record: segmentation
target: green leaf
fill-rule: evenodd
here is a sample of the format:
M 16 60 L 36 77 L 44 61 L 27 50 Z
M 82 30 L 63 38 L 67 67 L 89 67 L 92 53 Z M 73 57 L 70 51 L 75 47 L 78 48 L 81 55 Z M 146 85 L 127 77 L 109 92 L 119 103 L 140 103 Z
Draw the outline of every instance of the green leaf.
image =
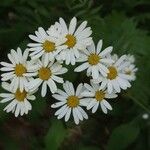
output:
M 120 126 L 113 130 L 113 131 L 108 142 L 107 150 L 122 150 L 126 149 L 129 145 L 135 141 L 139 133 L 139 127 L 132 123 L 128 123 L 130 124 L 124 124 Z
M 61 121 L 56 120 L 52 120 L 52 125 L 49 130 L 45 138 L 46 150 L 57 150 L 60 146 L 64 139 L 67 133 L 67 131 L 64 127 Z

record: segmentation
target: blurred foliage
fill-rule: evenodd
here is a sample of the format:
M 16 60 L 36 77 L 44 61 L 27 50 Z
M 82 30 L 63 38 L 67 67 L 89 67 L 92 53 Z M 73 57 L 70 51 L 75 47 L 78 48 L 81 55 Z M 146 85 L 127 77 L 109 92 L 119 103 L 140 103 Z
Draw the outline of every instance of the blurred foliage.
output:
M 124 0 L 120 1 L 116 0 L 29 0 L 1 0 L 0 5 L 0 13 L 1 17 L 0 22 L 0 54 L 1 60 L 7 60 L 6 58 L 7 54 L 11 48 L 15 49 L 19 46 L 24 50 L 29 40 L 28 35 L 36 30 L 40 25 L 46 29 L 60 17 L 64 18 L 68 21 L 74 16 L 78 17 L 79 21 L 88 20 L 89 26 L 92 26 L 94 41 L 97 42 L 101 37 L 104 41 L 104 47 L 111 45 L 114 47 L 114 53 L 121 55 L 125 53 L 130 53 L 136 56 L 136 63 L 138 68 L 137 79 L 133 84 L 131 89 L 120 94 L 118 98 L 111 102 L 112 103 L 114 110 L 107 115 L 102 114 L 101 109 L 95 114 L 89 114 L 89 120 L 82 122 L 79 126 L 75 126 L 72 122 L 66 123 L 62 121 L 57 121 L 53 118 L 54 110 L 50 110 L 50 106 L 54 101 L 48 93 L 46 100 L 37 95 L 37 100 L 33 102 L 33 109 L 27 116 L 16 118 L 11 114 L 7 114 L 2 111 L 4 105 L 0 104 L 0 150 L 11 150 L 32 150 L 36 149 L 41 150 L 58 150 L 115 150 L 150 150 L 150 121 L 141 119 L 144 112 L 150 113 L 150 63 L 149 59 L 150 55 L 150 1 L 148 0 Z M 70 72 L 63 77 L 70 80 L 76 85 L 80 82 L 87 82 L 87 80 L 82 73 L 80 75 Z

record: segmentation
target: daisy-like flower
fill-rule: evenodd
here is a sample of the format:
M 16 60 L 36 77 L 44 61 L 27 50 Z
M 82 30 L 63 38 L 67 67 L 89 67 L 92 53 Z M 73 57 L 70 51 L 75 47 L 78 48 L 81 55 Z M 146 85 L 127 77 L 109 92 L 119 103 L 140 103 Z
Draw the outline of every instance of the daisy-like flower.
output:
M 134 55 L 128 54 L 126 60 L 133 64 L 135 62 L 135 58 Z
M 122 88 L 123 89 L 125 90 L 129 87 L 131 87 L 131 85 L 128 80 L 129 78 L 130 77 L 123 72 L 123 71 L 129 64 L 129 62 L 126 62 L 126 55 L 124 55 L 120 57 L 117 61 L 112 64 L 108 66 L 109 74 L 108 72 L 106 77 L 102 77 L 102 76 L 97 79 L 98 80 L 93 80 L 94 83 L 98 83 L 101 82 L 100 89 L 108 88 L 107 89 L 108 93 L 110 94 L 114 91 L 118 93 L 120 93 Z
M 57 76 L 63 74 L 67 72 L 67 69 L 64 67 L 59 63 L 58 62 L 54 63 L 54 61 L 47 63 L 49 62 L 45 61 L 45 57 L 42 57 L 42 61 L 38 60 L 38 62 L 37 62 L 39 67 L 37 68 L 36 73 L 37 77 L 29 82 L 27 87 L 28 87 L 29 91 L 30 89 L 31 91 L 36 89 L 42 84 L 41 94 L 43 98 L 46 95 L 47 91 L 47 84 L 48 86 L 49 87 L 51 92 L 54 93 L 57 91 L 57 87 L 55 82 L 61 83 L 65 82 L 63 80 L 63 78 Z
M 25 85 L 27 84 L 30 77 L 35 75 L 34 70 L 37 66 L 32 63 L 28 61 L 27 62 L 28 54 L 28 50 L 26 49 L 23 54 L 20 48 L 17 48 L 17 51 L 16 51 L 12 49 L 10 53 L 9 52 L 8 57 L 11 63 L 4 62 L 0 62 L 0 63 L 3 67 L 0 68 L 0 70 L 6 72 L 1 75 L 2 79 L 0 80 L 5 81 L 6 81 L 10 80 L 11 82 L 10 86 L 10 90 L 17 90 L 19 88 L 21 92 L 26 88 Z
M 0 103 L 3 103 L 10 102 L 4 109 L 7 113 L 11 112 L 15 114 L 15 117 L 18 117 L 19 115 L 23 116 L 24 114 L 28 114 L 28 113 L 32 108 L 32 107 L 29 101 L 27 100 L 35 100 L 35 96 L 33 94 L 37 91 L 31 92 L 24 90 L 22 92 L 18 89 L 15 91 L 10 90 L 9 86 L 11 85 L 5 82 L 2 82 L 2 87 L 7 91 L 9 92 L 5 93 L 0 93 L 0 97 L 4 98 L 0 101 Z
M 66 81 L 63 85 L 63 87 L 65 91 L 63 91 L 59 89 L 57 90 L 56 94 L 55 94 L 52 96 L 60 102 L 57 102 L 50 107 L 55 108 L 62 107 L 58 109 L 55 114 L 59 120 L 60 119 L 64 117 L 65 117 L 65 119 L 66 123 L 69 119 L 71 114 L 72 113 L 74 120 L 76 124 L 79 124 L 80 119 L 81 121 L 85 118 L 86 119 L 88 119 L 88 115 L 86 113 L 82 108 L 81 106 L 86 106 L 87 104 L 88 103 L 84 100 L 82 100 L 82 96 L 81 94 L 83 91 L 83 84 L 79 84 L 76 90 L 75 92 L 75 90 L 72 83 L 68 81 Z
M 77 60 L 80 62 L 84 62 L 84 63 L 76 68 L 75 69 L 74 71 L 76 72 L 80 72 L 86 69 L 87 69 L 87 76 L 91 75 L 93 79 L 96 79 L 101 75 L 106 77 L 108 72 L 109 72 L 109 71 L 106 65 L 114 63 L 112 62 L 114 61 L 110 58 L 107 58 L 107 57 L 112 51 L 113 47 L 110 46 L 105 49 L 102 51 L 101 52 L 102 46 L 102 40 L 99 40 L 98 45 L 97 43 L 97 47 L 96 49 L 94 43 L 93 43 L 88 47 L 87 48 L 84 52 L 85 54 L 81 55 L 80 59 Z
M 90 27 L 86 27 L 87 25 L 87 21 L 82 22 L 80 26 L 77 29 L 77 20 L 74 16 L 70 22 L 69 27 L 69 29 L 67 26 L 64 20 L 65 19 L 60 18 L 58 23 L 57 21 L 55 24 L 55 27 L 62 37 L 66 38 L 66 42 L 62 45 L 66 45 L 67 47 L 66 49 L 62 50 L 58 56 L 57 55 L 57 60 L 63 60 L 68 66 L 71 62 L 72 65 L 75 65 L 76 59 L 79 58 L 80 54 L 79 52 L 82 51 L 84 51 L 85 48 L 90 45 L 92 41 L 92 37 L 89 36 L 93 33 L 92 32 Z
M 128 75 L 129 80 L 128 78 L 129 81 L 134 81 L 136 79 L 136 75 L 135 75 L 137 71 L 138 70 L 134 64 L 135 60 L 134 56 L 129 54 L 128 54 L 126 58 L 126 61 L 130 63 L 129 64 L 123 71 L 126 75 Z
M 127 76 L 128 74 L 128 80 L 130 81 L 134 81 L 136 78 L 136 74 L 137 70 L 138 70 L 134 64 L 130 64 L 129 66 L 124 69 L 124 72 Z
M 104 113 L 107 114 L 107 109 L 110 110 L 112 110 L 112 108 L 110 104 L 106 101 L 106 99 L 110 99 L 115 98 L 118 96 L 114 93 L 109 94 L 105 89 L 100 89 L 100 85 L 99 84 L 95 84 L 91 82 L 91 85 L 85 83 L 84 85 L 86 89 L 82 94 L 82 96 L 87 97 L 85 98 L 84 99 L 90 102 L 89 103 L 87 106 L 87 110 L 92 109 L 92 113 L 95 113 L 97 110 L 99 106 L 99 104 L 101 108 Z
M 67 46 L 65 45 L 61 45 L 67 40 L 64 38 L 62 38 L 56 34 L 55 38 L 54 35 L 54 34 L 53 30 L 50 30 L 50 28 L 48 34 L 41 26 L 40 28 L 39 26 L 38 31 L 35 31 L 35 35 L 29 35 L 30 39 L 31 39 L 36 43 L 29 43 L 28 46 L 30 47 L 29 50 L 32 51 L 30 55 L 32 59 L 37 59 L 44 55 L 45 55 L 47 61 L 52 61 L 61 50 L 67 48 Z M 57 38 L 58 37 L 60 38 Z

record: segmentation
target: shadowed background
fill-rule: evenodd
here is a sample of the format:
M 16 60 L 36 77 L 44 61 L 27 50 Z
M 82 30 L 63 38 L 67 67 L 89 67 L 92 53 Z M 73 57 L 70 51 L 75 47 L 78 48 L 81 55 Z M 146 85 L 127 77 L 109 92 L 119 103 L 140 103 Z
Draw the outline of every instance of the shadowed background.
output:
M 74 15 L 78 18 L 79 22 L 86 20 L 88 21 L 88 25 L 92 27 L 94 40 L 96 42 L 100 39 L 104 40 L 104 47 L 111 45 L 114 47 L 113 53 L 116 53 L 120 55 L 128 53 L 135 55 L 136 59 L 136 64 L 138 68 L 137 76 L 137 80 L 133 82 L 131 88 L 119 94 L 118 99 L 109 100 L 114 109 L 107 115 L 103 114 L 100 109 L 94 114 L 89 113 L 89 119 L 82 122 L 77 127 L 71 120 L 66 124 L 63 120 L 57 121 L 54 115 L 55 110 L 51 109 L 50 106 L 54 101 L 49 91 L 45 99 L 40 97 L 40 94 L 36 94 L 37 98 L 36 101 L 31 102 L 33 107 L 32 111 L 26 116 L 15 118 L 13 114 L 7 114 L 2 110 L 7 104 L 0 104 L 0 150 L 58 150 L 130 150 L 150 150 L 150 119 L 144 120 L 141 115 L 150 112 L 150 59 L 150 35 L 150 0 L 124 0 L 120 1 L 116 0 L 29 0 L 0 0 L 0 61 L 8 61 L 7 54 L 11 48 L 15 49 L 19 46 L 23 51 L 26 47 L 27 43 L 31 42 L 28 37 L 29 34 L 34 34 L 34 32 L 40 26 L 46 29 L 61 17 L 63 17 L 68 23 Z M 70 70 L 66 75 L 64 75 L 65 80 L 71 80 L 76 86 L 81 82 L 88 82 L 88 79 L 86 78 L 84 73 L 74 73 L 73 71 L 75 67 L 69 66 Z M 0 92 L 5 91 L 0 88 Z

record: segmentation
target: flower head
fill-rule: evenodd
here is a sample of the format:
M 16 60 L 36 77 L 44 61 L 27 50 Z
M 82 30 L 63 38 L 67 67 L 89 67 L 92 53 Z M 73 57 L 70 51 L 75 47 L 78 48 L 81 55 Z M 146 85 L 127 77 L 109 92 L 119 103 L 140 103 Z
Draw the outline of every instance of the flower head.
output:
M 87 48 L 84 52 L 83 56 L 82 54 L 78 61 L 80 62 L 84 62 L 84 63 L 76 68 L 75 67 L 75 72 L 80 72 L 86 69 L 87 69 L 87 74 L 88 76 L 92 76 L 93 79 L 97 79 L 100 75 L 105 76 L 107 76 L 107 74 L 109 71 L 106 65 L 114 63 L 112 62 L 114 61 L 110 58 L 107 58 L 107 57 L 112 51 L 112 46 L 108 47 L 102 51 L 101 52 L 102 46 L 102 40 L 99 40 L 98 44 L 96 48 L 95 47 L 94 43 L 88 47 Z
M 49 87 L 51 92 L 54 93 L 57 91 L 57 87 L 55 82 L 62 83 L 64 82 L 62 77 L 57 76 L 63 74 L 67 72 L 67 69 L 60 64 L 61 63 L 55 62 L 54 64 L 54 61 L 50 62 L 47 62 L 45 57 L 42 57 L 42 61 L 38 60 L 38 67 L 36 71 L 35 70 L 36 76 L 36 78 L 32 79 L 28 84 L 28 89 L 31 90 L 37 89 L 42 83 L 42 87 L 41 94 L 43 98 L 46 95 L 47 91 L 47 84 L 48 86 Z
M 136 78 L 136 73 L 138 69 L 135 65 L 135 63 L 134 65 L 135 59 L 133 55 L 127 55 L 126 60 L 129 64 L 129 65 L 124 68 L 123 72 L 128 76 L 128 80 L 130 81 L 134 81 Z
M 87 106 L 87 110 L 92 109 L 92 113 L 95 113 L 100 105 L 101 108 L 102 110 L 106 115 L 107 113 L 107 109 L 110 110 L 112 110 L 112 108 L 110 104 L 105 100 L 108 99 L 115 98 L 118 96 L 114 93 L 109 94 L 105 89 L 100 89 L 100 85 L 99 84 L 95 84 L 91 82 L 91 85 L 87 84 L 84 84 L 84 85 L 86 89 L 82 94 L 82 95 L 87 98 L 85 98 L 83 99 L 89 101 L 88 105 Z
M 131 85 L 128 80 L 129 78 L 130 77 L 123 72 L 123 71 L 129 64 L 129 62 L 126 62 L 126 55 L 124 55 L 122 56 L 116 60 L 113 64 L 107 66 L 109 71 L 110 72 L 108 72 L 106 77 L 102 77 L 102 76 L 95 80 L 93 80 L 94 83 L 98 83 L 101 82 L 100 89 L 108 88 L 107 89 L 107 90 L 110 95 L 113 91 L 119 93 L 121 92 L 121 88 L 122 89 L 126 90 L 128 87 L 131 87 Z
M 82 97 L 81 93 L 83 92 L 83 84 L 79 84 L 76 90 L 75 92 L 75 90 L 72 83 L 68 81 L 66 81 L 63 85 L 64 91 L 63 91 L 59 89 L 57 90 L 56 94 L 53 95 L 54 98 L 60 102 L 57 102 L 50 107 L 55 108 L 62 107 L 58 109 L 55 114 L 59 120 L 60 119 L 64 117 L 65 117 L 65 119 L 66 123 L 69 119 L 71 114 L 73 115 L 74 120 L 76 124 L 79 124 L 80 119 L 81 121 L 85 118 L 86 119 L 88 119 L 88 117 L 86 113 L 82 108 L 82 106 L 86 106 L 87 104 L 87 102 L 83 100 L 82 101 Z
M 8 57 L 11 63 L 3 62 L 0 63 L 3 67 L 0 68 L 0 70 L 6 72 L 1 75 L 2 77 L 2 81 L 9 81 L 10 79 L 11 83 L 10 86 L 10 90 L 15 90 L 19 89 L 22 92 L 25 88 L 27 91 L 26 86 L 26 85 L 31 77 L 35 75 L 35 73 L 33 72 L 36 67 L 36 65 L 34 63 L 27 61 L 28 55 L 28 50 L 26 49 L 23 54 L 20 48 L 17 48 L 17 51 L 16 51 L 12 49 L 10 53 L 9 52 Z
M 58 54 L 62 49 L 67 48 L 67 46 L 63 46 L 61 45 L 65 42 L 65 38 L 63 39 L 59 37 L 60 38 L 57 38 L 53 36 L 52 37 L 53 31 L 51 30 L 48 31 L 50 32 L 46 32 L 41 26 L 40 28 L 39 26 L 38 31 L 35 31 L 35 35 L 29 35 L 29 37 L 36 43 L 30 43 L 27 45 L 31 48 L 28 49 L 32 52 L 31 53 L 30 55 L 32 59 L 37 59 L 43 56 L 45 56 L 47 61 L 52 61 Z
M 76 59 L 79 58 L 80 54 L 79 51 L 84 51 L 87 46 L 91 44 L 92 40 L 93 39 L 89 36 L 93 33 L 92 32 L 90 27 L 85 27 L 87 26 L 87 22 L 86 21 L 82 22 L 80 26 L 77 29 L 77 20 L 74 16 L 70 22 L 69 27 L 69 29 L 67 26 L 64 20 L 65 19 L 60 18 L 58 23 L 57 21 L 54 25 L 58 32 L 56 33 L 60 33 L 60 37 L 64 37 L 66 40 L 64 44 L 63 45 L 67 46 L 67 48 L 61 51 L 59 55 L 57 57 L 58 60 L 64 60 L 67 65 L 71 63 L 73 65 L 75 65 Z
M 32 107 L 29 101 L 27 100 L 35 100 L 35 96 L 33 95 L 35 92 L 35 91 L 30 92 L 25 90 L 25 89 L 22 91 L 21 92 L 18 88 L 15 92 L 15 90 L 11 91 L 9 86 L 11 85 L 5 82 L 2 82 L 2 87 L 7 91 L 9 92 L 5 93 L 0 93 L 0 97 L 4 98 L 0 101 L 0 103 L 3 103 L 10 102 L 4 109 L 7 113 L 10 112 L 14 113 L 17 118 L 20 115 L 28 114 L 28 111 L 32 109 Z

